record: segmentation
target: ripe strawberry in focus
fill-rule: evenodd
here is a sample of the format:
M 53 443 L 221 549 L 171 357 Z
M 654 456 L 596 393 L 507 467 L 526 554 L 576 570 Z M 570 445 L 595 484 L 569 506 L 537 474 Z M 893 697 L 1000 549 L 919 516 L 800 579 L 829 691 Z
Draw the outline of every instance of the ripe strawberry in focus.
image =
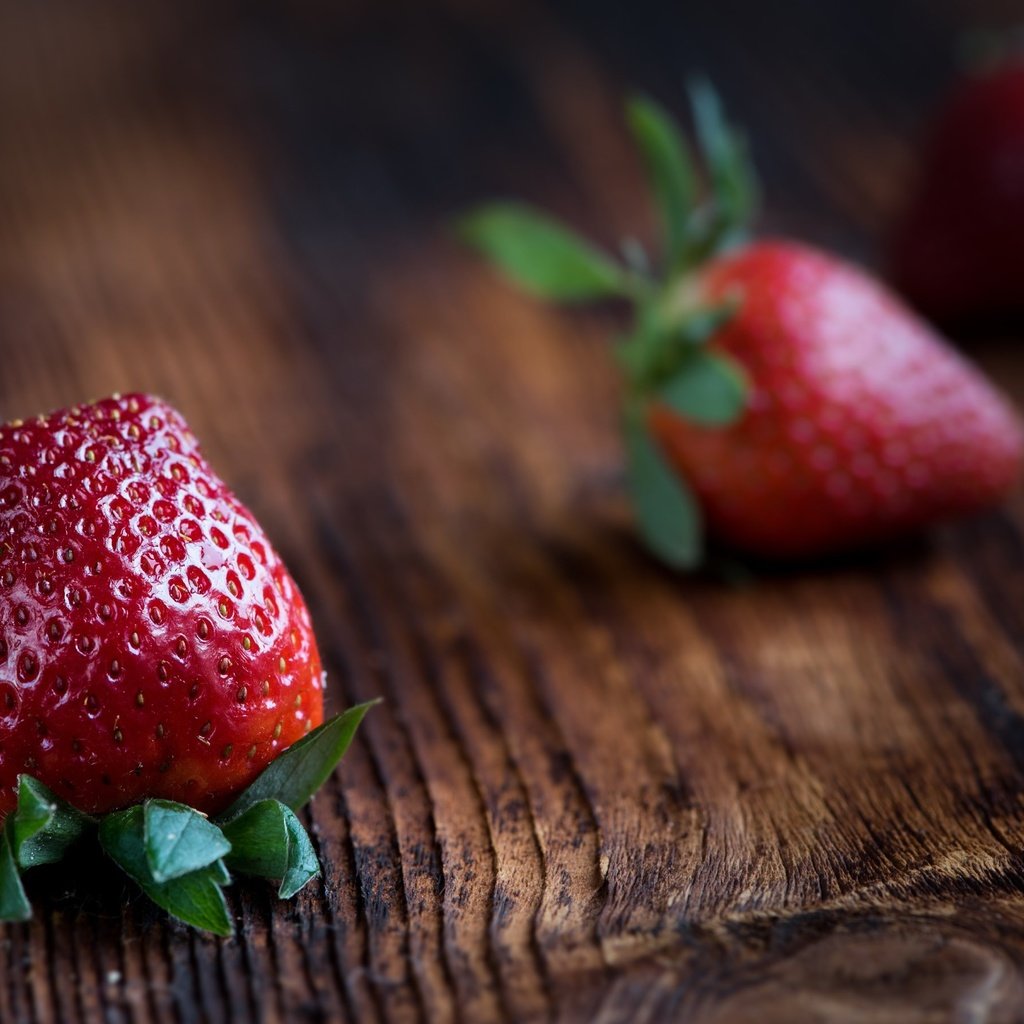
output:
M 664 111 L 645 100 L 630 106 L 630 125 L 644 156 L 663 221 L 664 253 L 657 272 L 635 242 L 625 248 L 625 267 L 529 208 L 504 203 L 485 207 L 462 221 L 462 234 L 518 283 L 540 296 L 563 301 L 621 297 L 635 310 L 633 327 L 616 349 L 625 384 L 623 420 L 630 490 L 638 525 L 652 552 L 674 567 L 691 567 L 701 562 L 704 531 L 738 550 L 773 559 L 822 555 L 894 538 L 944 518 L 973 512 L 1003 499 L 1018 479 L 1024 447 L 1020 423 L 1006 401 L 964 359 L 878 282 L 826 253 L 786 241 L 748 242 L 747 227 L 756 206 L 755 179 L 740 139 L 725 122 L 714 93 L 705 85 L 693 93 L 695 124 L 709 180 L 703 190 L 689 147 Z
M 926 142 L 913 193 L 891 241 L 889 261 L 893 284 L 927 315 L 940 322 L 961 322 L 982 317 L 1018 315 L 1024 310 L 1024 54 L 1007 56 L 998 66 L 964 77 L 940 110 Z
M 220 811 L 284 749 L 322 721 L 321 665 L 307 609 L 291 577 L 254 519 L 208 466 L 181 415 L 157 398 L 131 394 L 0 427 L 0 812 L 13 809 L 19 772 L 33 776 L 81 811 L 98 814 L 158 796 L 207 812 Z
M 321 872 L 319 859 L 297 813 L 335 769 L 373 701 L 323 721 L 322 671 L 308 611 L 293 581 L 257 523 L 208 466 L 180 414 L 156 398 L 131 394 L 0 427 L 0 814 L 0 921 L 25 921 L 33 915 L 21 875 L 36 866 L 55 863 L 90 836 L 157 906 L 189 925 L 224 936 L 234 930 L 224 891 L 235 872 L 276 880 L 280 898 L 291 898 Z

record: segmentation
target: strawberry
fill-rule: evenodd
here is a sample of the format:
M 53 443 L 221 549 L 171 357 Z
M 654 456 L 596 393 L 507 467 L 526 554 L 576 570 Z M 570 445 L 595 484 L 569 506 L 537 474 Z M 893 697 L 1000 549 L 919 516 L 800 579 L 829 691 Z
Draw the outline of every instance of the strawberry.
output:
M 624 431 L 630 489 L 639 527 L 652 552 L 676 568 L 700 563 L 705 532 L 735 549 L 771 559 L 818 556 L 894 538 L 938 520 L 973 512 L 1001 500 L 1018 478 L 1024 446 L 1020 422 L 1005 400 L 939 336 L 868 275 L 826 253 L 788 241 L 749 242 L 746 228 L 755 206 L 756 183 L 741 141 L 725 122 L 716 98 L 707 85 L 693 89 L 695 121 L 711 184 L 702 194 L 691 152 L 667 114 L 648 100 L 636 100 L 629 108 L 630 125 L 644 155 L 664 222 L 662 273 L 653 275 L 647 255 L 631 242 L 625 267 L 530 208 L 507 203 L 484 207 L 461 221 L 461 233 L 514 280 L 542 297 L 565 301 L 618 297 L 634 304 L 634 326 L 616 350 L 625 378 Z
M 0 811 L 6 812 L 5 855 L 0 856 L 0 894 L 18 881 L 16 868 L 34 866 L 32 850 L 70 832 L 76 837 L 99 815 L 98 834 L 105 848 L 157 902 L 189 921 L 180 893 L 162 891 L 171 883 L 199 885 L 221 891 L 233 857 L 245 871 L 245 842 L 233 851 L 230 821 L 259 801 L 238 801 L 249 790 L 280 805 L 260 810 L 281 827 L 276 876 L 284 878 L 289 840 L 311 862 L 291 807 L 301 795 L 266 786 L 283 771 L 277 755 L 312 734 L 314 748 L 337 731 L 337 724 L 311 734 L 323 721 L 322 668 L 306 605 L 287 570 L 253 517 L 209 467 L 181 415 L 158 398 L 130 394 L 0 427 Z M 175 860 L 176 841 L 186 828 L 201 856 Z M 0 909 L 0 916 L 25 916 L 24 899 Z M 223 932 L 224 920 L 216 915 L 191 922 Z M 205 818 L 229 809 L 224 829 Z M 36 827 L 49 813 L 50 825 Z
M 713 429 L 692 423 L 662 403 L 652 407 L 651 428 L 671 462 L 694 489 L 717 536 L 736 547 L 770 556 L 806 556 L 885 539 L 998 501 L 1016 479 L 1022 454 L 1020 431 L 1013 412 L 978 373 L 875 280 L 828 255 L 794 243 L 768 241 L 751 245 L 708 264 L 699 281 L 702 294 L 709 303 L 742 289 L 743 303 L 716 335 L 714 344 L 739 362 L 752 383 L 744 417 L 729 426 Z
M 974 318 L 1019 314 L 1024 310 L 1024 59 L 1019 52 L 992 67 L 964 78 L 940 108 L 925 146 L 915 186 L 891 238 L 889 260 L 893 283 L 924 313 L 941 322 L 963 322 Z

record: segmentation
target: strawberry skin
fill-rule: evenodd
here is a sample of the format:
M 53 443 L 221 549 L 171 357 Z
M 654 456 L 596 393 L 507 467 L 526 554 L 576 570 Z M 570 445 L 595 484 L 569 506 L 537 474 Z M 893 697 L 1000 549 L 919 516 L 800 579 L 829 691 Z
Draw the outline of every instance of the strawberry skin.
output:
M 1024 309 L 1024 61 L 1018 59 L 991 71 L 965 79 L 940 111 L 927 142 L 913 196 L 894 233 L 889 256 L 892 280 L 897 288 L 930 317 L 945 322 L 966 320 L 977 316 L 1019 313 Z
M 999 501 L 1018 479 L 1022 456 L 1022 427 L 1009 405 L 977 372 L 893 296 L 866 275 L 824 253 L 792 243 L 767 240 L 718 259 L 703 269 L 700 286 L 706 301 L 740 295 L 740 309 L 710 342 L 741 363 L 752 385 L 747 408 L 740 420 L 726 428 L 701 428 L 662 406 L 654 406 L 649 425 L 666 455 L 699 496 L 710 532 L 733 547 L 770 558 L 811 556 L 894 538 L 937 519 L 969 513 Z
M 120 396 L 0 427 L 0 813 L 12 809 L 18 773 L 32 774 L 81 810 L 99 814 L 158 795 L 212 813 L 221 809 L 285 748 L 322 721 L 322 670 L 308 612 L 293 580 L 254 519 L 204 461 L 194 437 L 179 413 L 157 398 L 141 395 Z

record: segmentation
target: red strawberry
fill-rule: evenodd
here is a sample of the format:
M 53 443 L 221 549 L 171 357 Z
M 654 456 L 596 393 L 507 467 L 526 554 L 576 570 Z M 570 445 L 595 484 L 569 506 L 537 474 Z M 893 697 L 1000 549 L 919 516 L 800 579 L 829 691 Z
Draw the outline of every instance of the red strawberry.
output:
M 652 411 L 651 427 L 673 464 L 693 488 L 716 535 L 737 548 L 777 557 L 815 554 L 889 538 L 941 518 L 972 512 L 999 500 L 1017 479 L 1023 443 L 1015 414 L 980 375 L 893 296 L 865 274 L 821 252 L 791 243 L 770 241 L 748 246 L 709 265 L 699 278 L 702 298 L 711 304 L 737 290 L 744 296 L 738 311 L 715 336 L 714 345 L 740 362 L 752 383 L 745 415 L 731 426 L 712 428 L 697 426 L 661 404 Z
M 909 204 L 894 233 L 889 258 L 893 283 L 920 309 L 937 321 L 960 321 L 984 314 L 1019 314 L 1024 308 L 1024 61 L 1018 56 L 999 67 L 964 79 L 940 109 L 925 148 L 916 186 Z
M 713 94 L 707 86 L 694 89 L 695 121 L 708 166 L 711 194 L 701 200 L 691 153 L 669 118 L 655 105 L 639 100 L 630 107 L 631 126 L 644 154 L 665 223 L 664 273 L 654 278 L 643 255 L 624 268 L 541 216 L 521 207 L 497 204 L 466 219 L 462 232 L 515 280 L 545 297 L 567 300 L 617 296 L 633 301 L 636 325 L 617 351 L 626 376 L 625 427 L 631 490 L 640 529 L 653 552 L 677 567 L 699 562 L 701 527 L 736 548 L 770 558 L 819 555 L 891 538 L 940 519 L 977 510 L 1002 499 L 1018 478 L 1024 445 L 1016 414 L 980 375 L 878 283 L 827 254 L 788 242 L 747 243 L 744 228 L 753 211 L 754 178 L 740 141 L 725 123 Z
M 280 880 L 279 897 L 290 898 L 321 871 L 316 853 L 296 814 L 338 764 L 370 704 L 359 705 L 323 723 L 321 667 L 309 615 L 295 584 L 252 516 L 211 471 L 180 414 L 146 395 L 128 395 L 0 427 L 0 814 L 0 920 L 27 920 L 32 914 L 20 873 L 61 859 L 70 846 L 91 836 L 156 904 L 191 925 L 228 936 L 233 926 L 222 890 L 234 871 Z
M 31 774 L 81 810 L 102 813 L 152 797 L 166 797 L 211 813 L 221 809 L 280 752 L 322 720 L 321 664 L 305 605 L 292 579 L 255 520 L 205 462 L 182 416 L 159 399 L 131 394 L 0 427 L 0 791 L 0 812 L 13 808 L 18 773 Z

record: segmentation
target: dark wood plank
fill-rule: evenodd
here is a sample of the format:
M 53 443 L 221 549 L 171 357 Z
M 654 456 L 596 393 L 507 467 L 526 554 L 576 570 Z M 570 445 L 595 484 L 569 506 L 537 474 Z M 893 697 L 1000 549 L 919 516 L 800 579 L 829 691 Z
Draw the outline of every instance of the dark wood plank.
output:
M 1024 816 L 1024 503 L 869 561 L 766 577 L 744 587 L 668 577 L 636 548 L 616 489 L 615 382 L 602 347 L 615 315 L 555 315 L 513 295 L 451 243 L 443 224 L 452 211 L 490 193 L 517 193 L 552 206 L 607 241 L 652 228 L 618 110 L 626 86 L 646 87 L 681 112 L 684 72 L 704 68 L 750 127 L 770 198 L 765 222 L 870 261 L 906 179 L 921 116 L 952 74 L 953 37 L 973 19 L 1008 22 L 1015 6 L 954 0 L 846 5 L 636 4 L 178 4 L 58 1 L 0 7 L 0 413 L 13 418 L 121 389 L 157 390 L 182 407 L 212 458 L 280 544 L 313 608 L 337 706 L 380 694 L 387 700 L 308 815 L 325 879 L 291 906 L 256 884 L 234 887 L 235 939 L 210 940 L 169 923 L 98 866 L 93 882 L 47 876 L 33 885 L 37 920 L 1 930 L 0 1019 L 22 1022 L 361 1021 L 1024 1021 Z M 1024 400 L 1024 356 L 1009 342 L 976 353 Z

